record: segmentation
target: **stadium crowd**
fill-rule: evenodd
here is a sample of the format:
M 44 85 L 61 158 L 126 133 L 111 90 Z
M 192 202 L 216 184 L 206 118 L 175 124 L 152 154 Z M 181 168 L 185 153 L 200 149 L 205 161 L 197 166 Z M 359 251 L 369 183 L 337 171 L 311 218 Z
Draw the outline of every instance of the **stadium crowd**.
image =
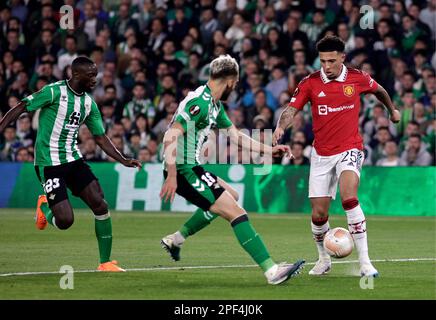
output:
M 336 34 L 346 42 L 346 64 L 367 72 L 388 91 L 403 117 L 398 126 L 390 123 L 384 107 L 371 95 L 362 96 L 360 128 L 365 144 L 365 165 L 390 166 L 420 166 L 435 165 L 436 103 L 436 58 L 435 49 L 436 17 L 436 0 L 403 1 L 303 0 L 250 1 L 246 0 L 155 0 L 63 0 L 9 0 L 0 3 L 0 117 L 26 96 L 57 80 L 69 78 L 71 74 L 70 62 L 79 55 L 87 55 L 94 60 L 98 68 L 98 85 L 92 93 L 100 108 L 107 134 L 121 151 L 144 162 L 160 162 L 162 158 L 162 137 L 180 102 L 188 92 L 207 82 L 209 62 L 215 57 L 227 53 L 236 58 L 240 65 L 240 81 L 237 92 L 232 94 L 226 106 L 230 118 L 239 129 L 273 129 L 281 112 L 301 79 L 321 66 L 314 47 L 318 39 L 328 34 Z M 0 138 L 0 161 L 33 161 L 33 148 L 38 126 L 37 113 L 22 115 L 16 123 L 8 127 Z M 292 129 L 285 135 L 284 142 L 290 144 L 295 160 L 280 159 L 281 164 L 307 164 L 313 139 L 310 110 L 307 105 L 297 116 Z M 96 145 L 87 127 L 82 125 L 78 139 L 81 151 L 87 161 L 112 161 Z M 60 8 L 64 3 L 74 8 L 74 29 L 60 29 Z M 374 10 L 363 16 L 359 9 L 368 3 Z M 229 153 L 229 160 L 237 163 L 242 155 Z M 362 20 L 369 21 L 369 28 L 361 28 Z M 227 144 L 218 138 L 218 143 Z

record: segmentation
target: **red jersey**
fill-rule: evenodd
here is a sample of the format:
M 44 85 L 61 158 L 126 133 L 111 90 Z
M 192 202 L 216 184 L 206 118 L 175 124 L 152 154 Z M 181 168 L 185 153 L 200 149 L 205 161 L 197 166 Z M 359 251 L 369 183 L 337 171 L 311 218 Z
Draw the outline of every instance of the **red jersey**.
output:
M 314 142 L 314 146 L 318 154 L 324 156 L 334 155 L 353 148 L 363 150 L 363 140 L 359 133 L 358 124 L 360 105 L 360 94 L 365 93 L 374 93 L 379 85 L 365 72 L 356 69 L 343 66 L 341 73 L 337 78 L 332 80 L 328 79 L 323 70 L 315 72 L 304 78 L 298 85 L 288 106 L 301 110 L 308 101 L 310 101 L 313 121 L 313 130 L 315 138 Z

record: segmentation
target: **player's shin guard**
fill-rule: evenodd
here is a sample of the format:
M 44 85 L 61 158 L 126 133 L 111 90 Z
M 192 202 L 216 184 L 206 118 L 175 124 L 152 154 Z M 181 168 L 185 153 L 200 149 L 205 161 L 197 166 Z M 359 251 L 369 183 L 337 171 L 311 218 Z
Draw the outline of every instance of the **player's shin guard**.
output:
M 194 213 L 185 223 L 180 229 L 179 231 L 181 235 L 184 238 L 182 242 L 189 236 L 193 235 L 207 226 L 216 218 L 219 216 L 209 211 L 205 211 L 200 208 L 198 208 Z
M 367 236 L 366 229 L 366 222 L 364 214 L 360 206 L 357 198 L 349 198 L 351 199 L 343 200 L 342 204 L 347 216 L 348 226 L 349 231 L 353 238 L 358 253 L 360 265 L 370 263 L 370 260 L 368 254 Z
M 112 246 L 112 227 L 110 214 L 109 212 L 103 215 L 95 215 L 95 231 L 98 243 L 100 258 L 100 262 L 103 263 L 110 261 L 110 258 Z
M 231 223 L 235 234 L 239 242 L 243 248 L 262 269 L 265 272 L 275 265 L 274 261 L 272 260 L 268 251 L 259 234 L 255 230 L 248 219 L 247 214 L 243 214 L 234 219 Z
M 318 251 L 319 256 L 319 260 L 329 260 L 330 258 L 323 245 L 323 242 L 325 234 L 330 230 L 330 228 L 328 220 L 328 216 L 317 219 L 312 216 L 311 227 L 314 241 L 315 241 Z

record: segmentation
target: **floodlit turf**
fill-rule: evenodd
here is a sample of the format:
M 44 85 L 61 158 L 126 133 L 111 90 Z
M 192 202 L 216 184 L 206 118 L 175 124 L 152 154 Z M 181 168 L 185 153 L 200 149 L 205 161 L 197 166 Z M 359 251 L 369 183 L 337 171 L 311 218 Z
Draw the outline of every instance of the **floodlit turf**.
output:
M 74 290 L 62 290 L 59 285 L 62 274 L 50 274 L 1 276 L 8 273 L 29 272 L 57 272 L 62 265 L 70 265 L 76 270 L 94 270 L 98 264 L 97 244 L 95 239 L 93 216 L 86 210 L 77 210 L 75 222 L 72 228 L 66 231 L 56 230 L 50 226 L 44 231 L 37 230 L 33 224 L 33 210 L 0 209 L 0 299 L 436 299 L 436 260 L 435 218 L 368 217 L 370 255 L 372 259 L 434 258 L 428 261 L 380 262 L 374 263 L 382 277 L 374 280 L 374 289 L 360 289 L 357 263 L 335 264 L 330 275 L 323 277 L 314 277 L 307 275 L 312 265 L 306 266 L 301 275 L 280 286 L 268 286 L 260 270 L 238 244 L 230 227 L 224 220 L 217 219 L 210 226 L 191 238 L 184 244 L 179 262 L 172 262 L 159 244 L 161 237 L 176 230 L 188 218 L 187 214 L 166 213 L 112 212 L 114 237 L 112 257 L 127 269 L 147 269 L 118 274 L 96 273 L 74 273 Z M 262 236 L 275 261 L 293 261 L 300 258 L 313 263 L 316 258 L 316 250 L 311 237 L 309 216 L 300 214 L 271 216 L 250 214 L 253 225 Z M 330 225 L 346 227 L 345 216 L 331 216 Z M 182 269 L 189 266 L 222 266 L 215 268 Z M 354 251 L 351 256 L 340 261 L 356 260 L 358 255 Z M 164 267 L 180 267 L 180 269 L 157 269 Z M 241 265 L 246 267 L 223 267 Z

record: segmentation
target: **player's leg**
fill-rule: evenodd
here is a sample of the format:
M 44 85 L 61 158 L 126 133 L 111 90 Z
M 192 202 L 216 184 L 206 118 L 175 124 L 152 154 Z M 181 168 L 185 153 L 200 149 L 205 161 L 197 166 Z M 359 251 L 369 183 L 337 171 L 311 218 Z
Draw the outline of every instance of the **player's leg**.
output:
M 323 157 L 319 156 L 313 147 L 311 157 L 311 164 L 309 180 L 309 196 L 312 208 L 311 227 L 313 238 L 315 242 L 318 253 L 318 259 L 315 265 L 309 272 L 310 275 L 322 275 L 328 273 L 331 269 L 331 259 L 325 250 L 323 244 L 325 234 L 329 231 L 328 212 L 331 200 L 335 198 L 337 186 L 337 179 L 335 171 L 335 166 L 334 157 Z
M 182 245 L 188 237 L 195 234 L 207 226 L 219 216 L 214 213 L 199 207 L 194 213 L 181 227 L 181 228 L 174 233 L 168 235 L 161 239 L 161 243 L 164 249 L 168 251 L 172 259 L 176 261 L 180 261 L 180 251 Z M 194 194 L 199 192 L 194 189 L 202 175 L 206 174 L 206 171 L 197 169 L 195 173 L 194 171 L 190 177 L 181 177 L 178 173 L 178 185 L 179 189 L 178 193 L 186 198 L 187 197 L 195 197 Z M 238 200 L 239 196 L 237 192 L 233 188 L 220 178 L 209 172 L 208 173 L 208 179 L 211 184 L 218 182 L 219 186 L 229 192 L 235 200 Z M 207 193 L 206 197 L 210 197 L 214 201 L 214 197 L 213 192 L 209 192 L 206 190 L 201 191 Z M 180 190 L 189 190 L 192 189 L 192 193 L 190 195 L 182 193 Z M 200 197 L 203 198 L 203 196 L 197 194 L 196 198 Z M 166 172 L 164 172 L 164 176 L 166 179 Z M 205 184 L 203 188 L 208 188 Z M 210 205 L 207 202 L 206 205 Z
M 287 280 L 291 277 L 299 273 L 304 264 L 304 260 L 300 260 L 293 264 L 276 264 L 271 257 L 261 237 L 256 231 L 249 220 L 245 210 L 241 208 L 229 192 L 224 191 L 211 206 L 209 210 L 219 215 L 230 222 L 236 237 L 242 247 L 262 269 L 267 279 L 269 284 L 278 284 Z
M 67 180 L 69 186 L 73 194 L 74 195 L 80 197 L 88 206 L 94 214 L 95 232 L 98 244 L 100 263 L 98 270 L 103 271 L 111 271 L 118 272 L 124 270 L 117 266 L 117 262 L 110 259 L 112 246 L 112 224 L 110 214 L 107 203 L 104 198 L 104 194 L 100 185 L 97 179 L 92 172 L 87 164 L 82 159 L 74 162 L 73 167 Z
M 194 213 L 181 227 L 178 231 L 174 234 L 177 239 L 178 244 L 180 245 L 190 236 L 195 234 L 210 224 L 214 220 L 219 216 L 215 213 L 198 208 Z M 228 184 L 223 180 L 217 176 L 218 184 L 230 193 L 233 198 L 238 201 L 239 197 L 238 193 Z
M 35 168 L 38 178 L 40 181 L 46 194 L 44 195 L 40 195 L 38 199 L 35 220 L 37 228 L 41 230 L 45 228 L 48 223 L 56 227 L 61 230 L 66 230 L 73 224 L 74 220 L 73 210 L 68 199 L 67 188 L 64 176 L 66 169 L 65 165 L 50 167 L 42 167 L 36 166 Z
M 360 179 L 358 174 L 353 170 L 345 170 L 341 172 L 339 180 L 341 200 L 342 204 L 347 216 L 348 228 L 353 238 L 359 258 L 361 275 L 364 276 L 371 276 L 375 277 L 378 276 L 378 272 L 372 265 L 368 254 L 368 250 L 366 226 L 366 220 L 364 214 L 357 197 L 359 182 Z
M 327 274 L 331 269 L 331 259 L 330 257 L 324 248 L 323 243 L 325 234 L 330 230 L 330 226 L 328 220 L 328 212 L 330 205 L 331 197 L 318 197 L 316 198 L 310 198 L 312 209 L 311 227 L 312 231 L 313 238 L 315 242 L 318 252 L 318 261 L 309 273 L 311 275 L 320 275 Z

